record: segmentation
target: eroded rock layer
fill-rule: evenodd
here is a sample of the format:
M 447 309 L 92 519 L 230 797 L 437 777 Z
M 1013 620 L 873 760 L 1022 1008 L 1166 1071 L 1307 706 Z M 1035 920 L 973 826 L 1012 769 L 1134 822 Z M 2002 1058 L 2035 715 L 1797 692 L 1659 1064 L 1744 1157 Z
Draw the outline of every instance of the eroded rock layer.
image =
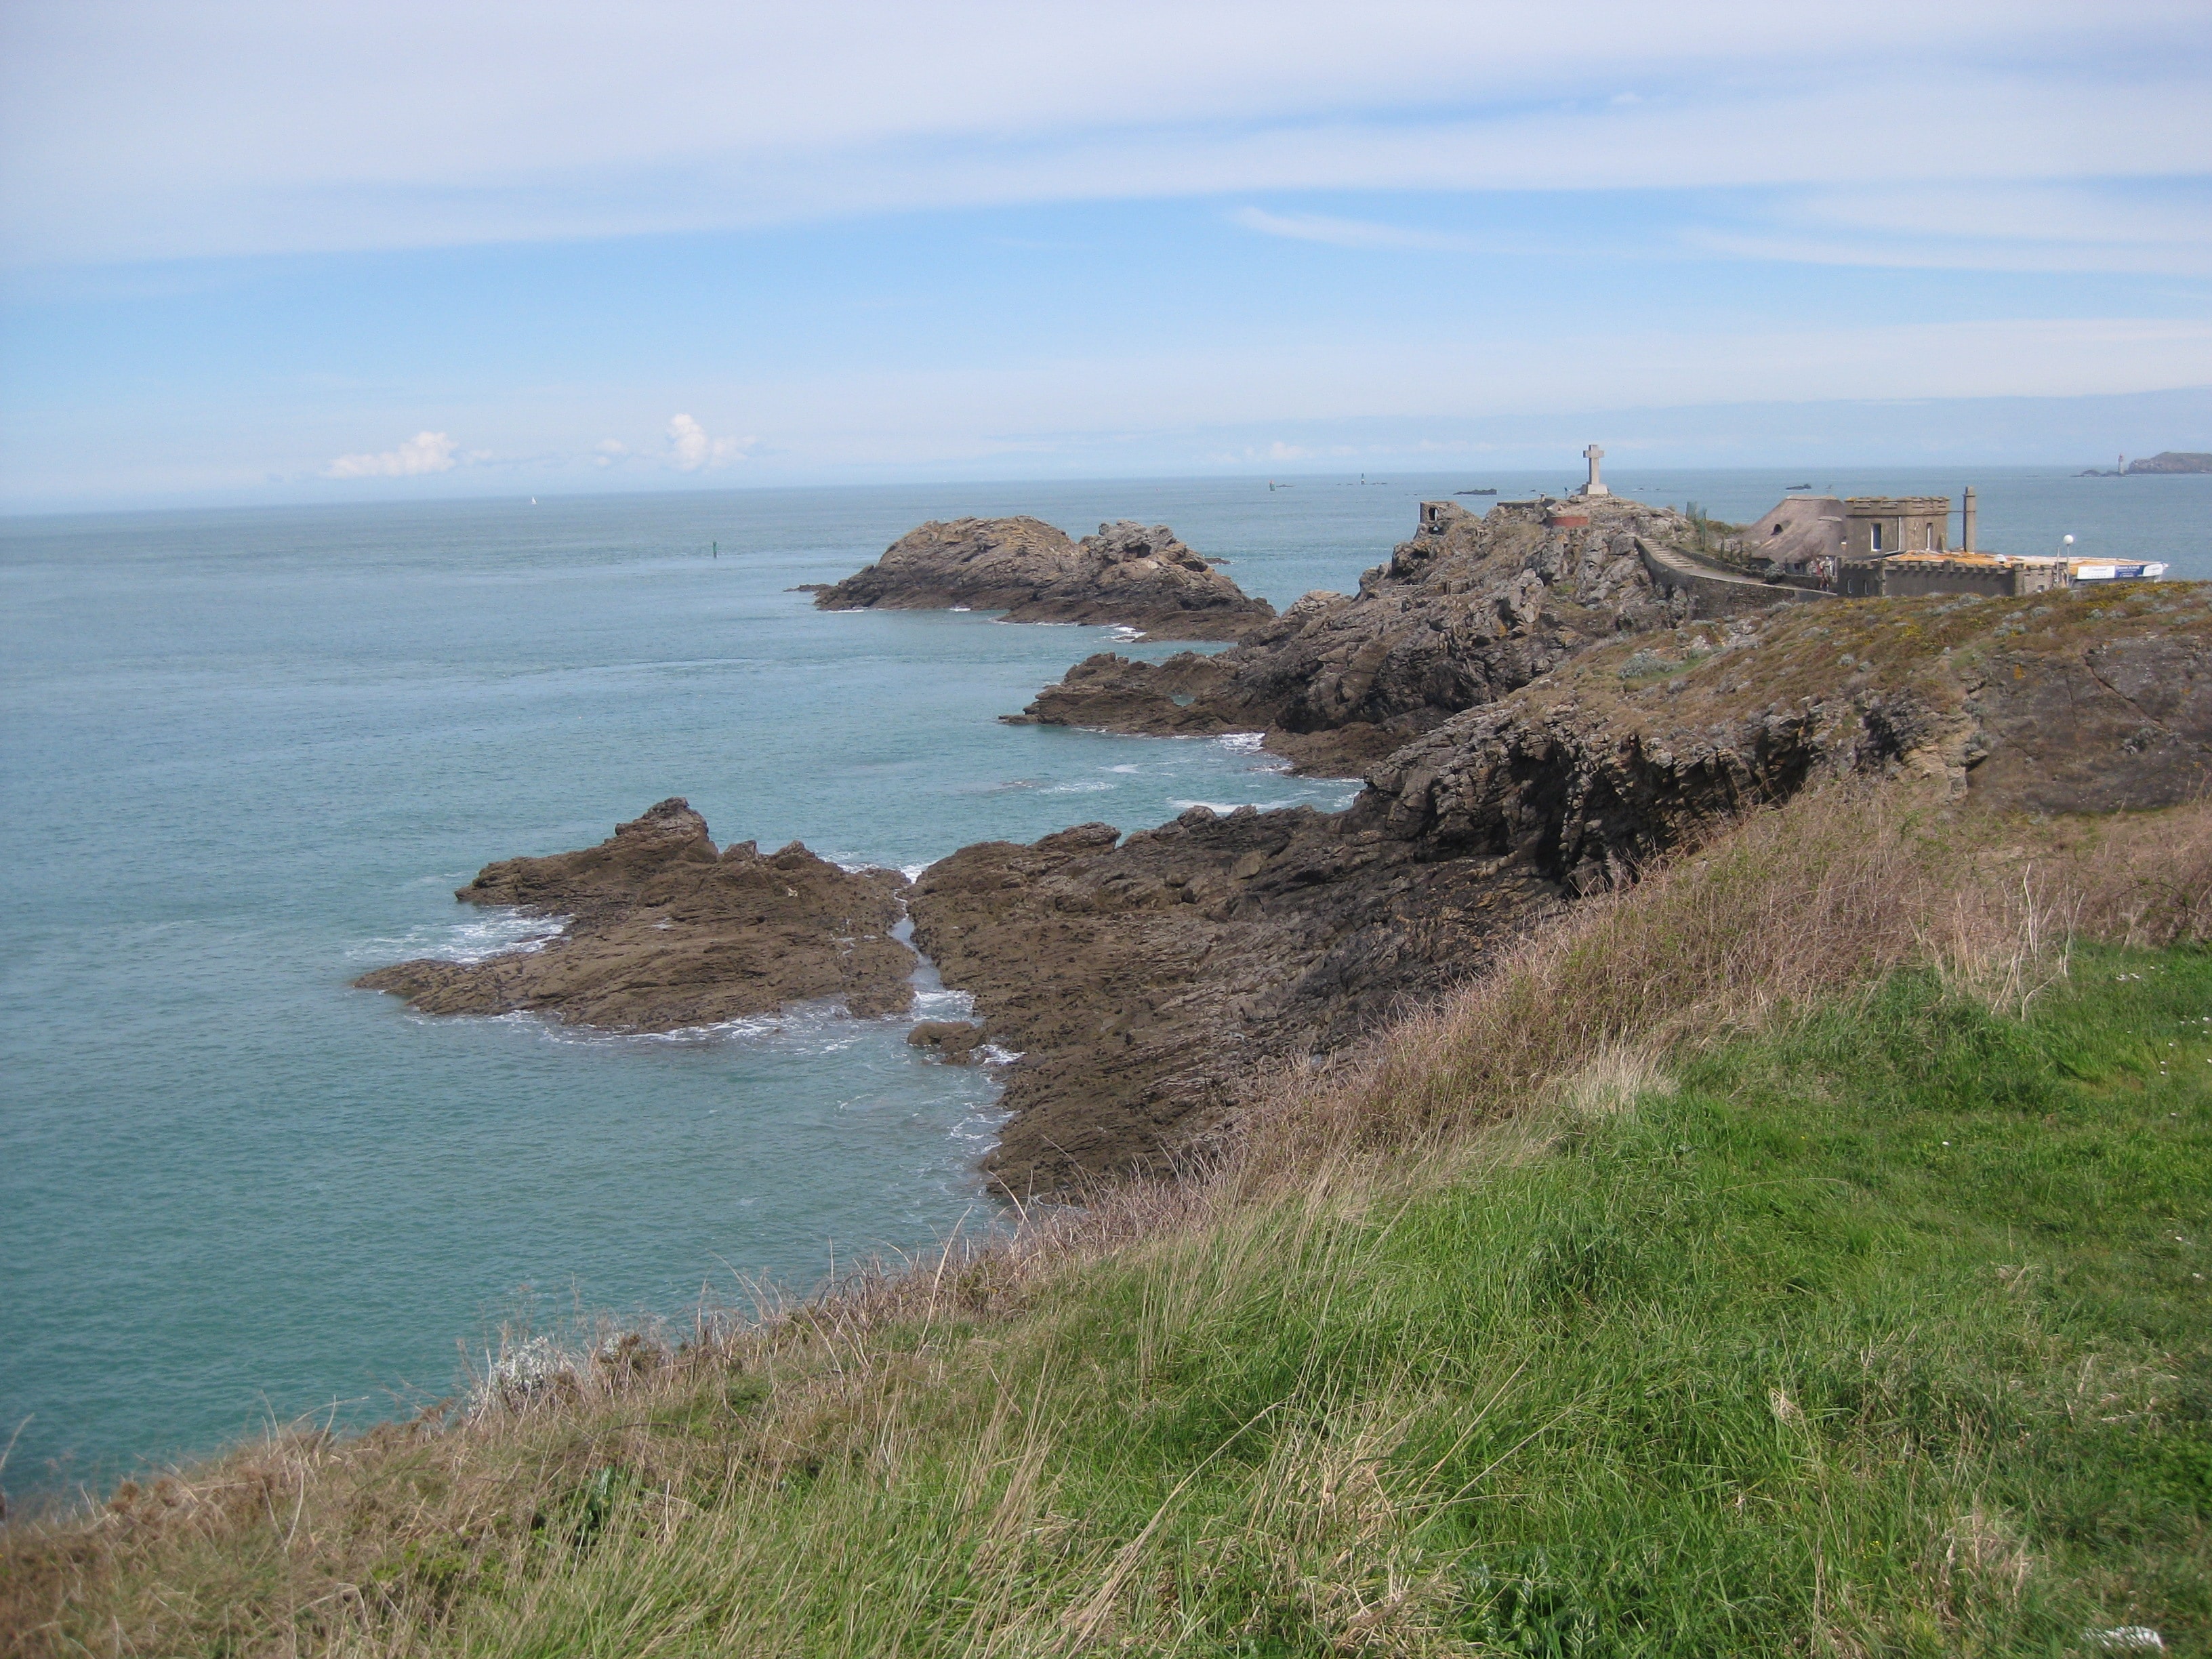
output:
M 795 1002 L 834 999 L 860 1017 L 902 1012 L 911 1002 L 914 953 L 890 933 L 900 919 L 903 876 L 892 870 L 848 871 L 818 858 L 798 842 L 766 855 L 748 842 L 717 852 L 704 819 L 680 798 L 665 800 L 596 847 L 549 857 L 514 859 L 488 866 L 455 896 L 462 902 L 570 918 L 565 931 L 544 946 L 468 963 L 423 958 L 363 975 L 356 986 L 398 994 L 422 1012 L 440 1014 L 543 1013 L 567 1023 L 640 1031 L 665 1031 L 774 1012 Z
M 1009 622 L 1121 625 L 1163 639 L 1231 640 L 1275 615 L 1267 601 L 1249 596 L 1166 528 L 1126 522 L 1107 525 L 1079 543 L 1039 519 L 1024 517 L 927 523 L 899 539 L 875 563 L 816 594 L 815 605 L 829 610 L 964 608 L 1004 611 Z

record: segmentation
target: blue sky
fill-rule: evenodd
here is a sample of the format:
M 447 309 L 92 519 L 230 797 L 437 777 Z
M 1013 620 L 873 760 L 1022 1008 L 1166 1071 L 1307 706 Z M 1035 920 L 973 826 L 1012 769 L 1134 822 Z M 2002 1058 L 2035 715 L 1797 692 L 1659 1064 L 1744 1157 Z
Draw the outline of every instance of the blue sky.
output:
M 1925 459 L 2069 460 L 2212 443 L 2212 7 L 2185 4 L 1753 4 L 1120 3 L 536 6 L 17 3 L 0 20 L 0 508 L 335 499 L 930 477 L 1311 470 L 1540 460 L 1585 427 L 1616 457 L 1672 465 Z

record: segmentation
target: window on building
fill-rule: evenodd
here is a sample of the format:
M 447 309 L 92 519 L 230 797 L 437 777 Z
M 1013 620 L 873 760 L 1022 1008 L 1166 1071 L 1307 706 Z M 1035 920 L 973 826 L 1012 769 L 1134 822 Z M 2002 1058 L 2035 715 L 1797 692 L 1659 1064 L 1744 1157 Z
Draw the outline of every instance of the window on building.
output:
M 1876 522 L 1870 525 L 1871 542 L 1871 550 L 1879 553 L 1882 549 L 1882 526 Z

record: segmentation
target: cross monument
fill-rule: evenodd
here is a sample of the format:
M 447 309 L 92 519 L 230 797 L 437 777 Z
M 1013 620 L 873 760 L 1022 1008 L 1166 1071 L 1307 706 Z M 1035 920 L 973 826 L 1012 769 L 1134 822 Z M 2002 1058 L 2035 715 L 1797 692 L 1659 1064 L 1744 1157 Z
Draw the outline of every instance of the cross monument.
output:
M 1598 445 L 1591 444 L 1582 453 L 1589 464 L 1589 477 L 1583 494 L 1588 496 L 1606 496 L 1610 495 L 1609 489 L 1602 483 L 1600 473 L 1600 465 L 1604 452 Z

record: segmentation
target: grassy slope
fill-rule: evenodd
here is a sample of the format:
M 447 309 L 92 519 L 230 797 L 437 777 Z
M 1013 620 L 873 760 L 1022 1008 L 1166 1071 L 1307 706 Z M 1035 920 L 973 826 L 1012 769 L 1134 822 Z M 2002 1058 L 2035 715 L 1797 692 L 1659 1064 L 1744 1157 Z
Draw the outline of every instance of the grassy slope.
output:
M 2033 891 L 2106 938 L 2201 939 L 2212 931 L 2212 812 L 2193 807 L 2108 828 L 2048 826 L 2034 851 L 1871 799 L 1807 798 L 1575 917 L 1437 1014 L 1408 1020 L 1368 1067 L 1284 1087 L 1218 1171 L 1041 1225 L 1033 1245 L 977 1251 L 678 1352 L 623 1347 L 511 1409 L 382 1429 L 357 1442 L 283 1435 L 76 1518 L 0 1534 L 0 1651 L 244 1654 L 1869 1653 L 2081 1651 L 2083 1630 L 2148 1624 L 2177 1651 L 2212 1651 L 2212 953 L 2085 946 L 2023 1019 L 1997 1015 L 2052 965 L 2020 948 Z
M 1391 1198 L 1329 1194 L 1091 1268 L 896 1413 L 896 1436 L 688 1494 L 698 1508 L 640 1498 L 580 1526 L 590 1543 L 548 1546 L 539 1568 L 459 1612 L 458 1645 L 484 1653 L 639 1652 L 657 1636 L 676 1650 L 951 1653 L 997 1637 L 1002 1652 L 1136 1644 L 1139 1650 L 1316 1654 L 1366 1641 L 1385 1650 L 1593 1653 L 2075 1651 L 2084 1627 L 2148 1623 L 2186 1652 L 2212 1635 L 2212 957 L 2095 952 L 2023 1024 L 1997 1019 L 1906 974 L 1871 1002 L 1720 1047 L 1616 1112 L 1584 1112 Z M 886 1354 L 921 1334 L 884 1332 Z

